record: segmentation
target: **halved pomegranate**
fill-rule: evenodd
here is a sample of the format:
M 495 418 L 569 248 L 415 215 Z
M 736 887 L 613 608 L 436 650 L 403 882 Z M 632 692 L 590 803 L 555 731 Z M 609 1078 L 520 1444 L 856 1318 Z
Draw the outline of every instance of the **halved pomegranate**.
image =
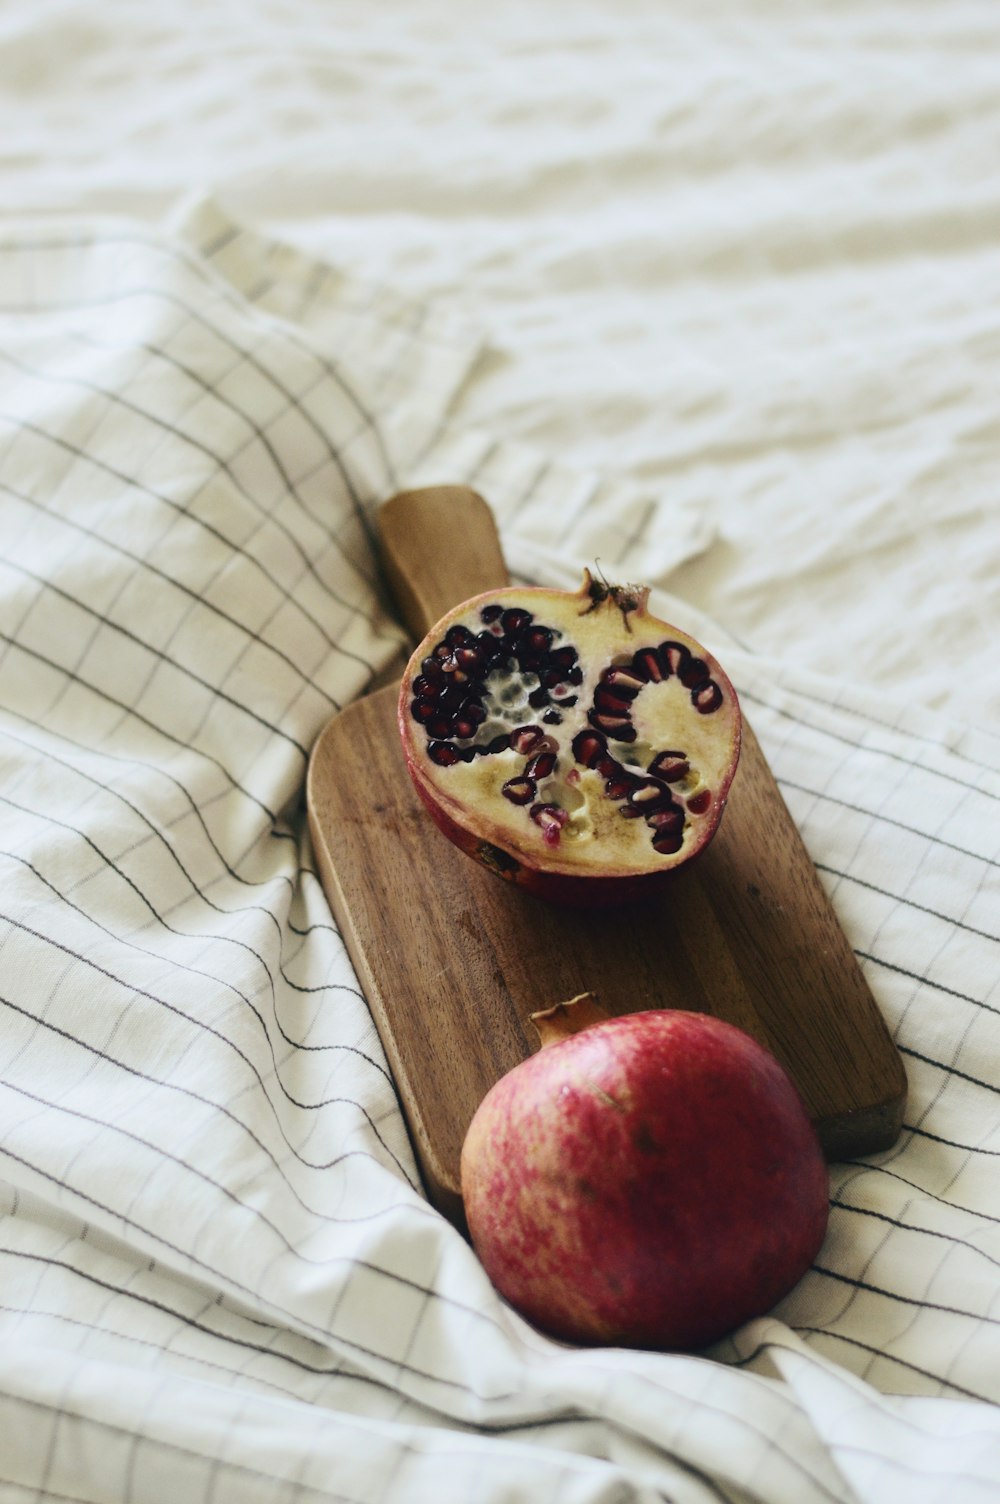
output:
M 402 679 L 399 722 L 406 763 L 418 793 L 441 830 L 460 848 L 504 878 L 553 901 L 600 906 L 632 901 L 705 848 L 718 826 L 739 756 L 742 719 L 733 687 L 717 661 L 691 636 L 649 614 L 647 588 L 608 586 L 586 572 L 579 592 L 513 587 L 477 596 L 450 611 L 415 650 Z

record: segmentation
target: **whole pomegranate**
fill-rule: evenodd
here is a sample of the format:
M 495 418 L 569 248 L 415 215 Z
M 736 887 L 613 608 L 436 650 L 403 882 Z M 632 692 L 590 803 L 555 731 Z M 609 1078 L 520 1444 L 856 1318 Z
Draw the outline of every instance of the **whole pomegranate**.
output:
M 828 1218 L 828 1176 L 815 1133 L 793 1084 L 773 1056 L 744 1032 L 711 1016 L 659 1009 L 609 1019 L 589 994 L 535 1016 L 544 1047 L 498 1081 L 480 1105 L 467 1132 L 461 1158 L 461 1185 L 469 1231 L 476 1251 L 495 1286 L 521 1314 L 544 1330 L 564 1340 L 670 1350 L 702 1348 L 773 1306 L 806 1272 L 822 1243 Z
M 631 901 L 705 847 L 719 823 L 740 753 L 741 717 L 735 693 L 720 665 L 692 637 L 649 614 L 647 588 L 608 586 L 586 573 L 579 592 L 509 588 L 481 595 L 456 607 L 436 625 L 415 651 L 404 674 L 399 701 L 399 724 L 406 763 L 418 793 L 441 829 L 462 849 L 503 877 L 554 901 L 600 906 Z

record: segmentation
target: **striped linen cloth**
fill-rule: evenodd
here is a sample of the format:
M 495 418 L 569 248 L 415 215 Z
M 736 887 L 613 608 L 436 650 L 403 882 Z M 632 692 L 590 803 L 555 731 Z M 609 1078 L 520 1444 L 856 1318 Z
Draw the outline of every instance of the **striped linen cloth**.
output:
M 160 235 L 119 221 L 6 227 L 0 242 L 0 507 L 0 802 L 0 1498 L 6 1501 L 433 1504 L 549 1499 L 554 1504 L 992 1500 L 1000 1496 L 1000 1046 L 997 740 L 758 657 L 663 593 L 656 601 L 721 652 L 908 1066 L 911 1093 L 902 1137 L 889 1153 L 832 1167 L 830 1231 L 814 1268 L 777 1310 L 699 1357 L 566 1347 L 536 1334 L 498 1299 L 468 1245 L 425 1203 L 383 1051 L 315 874 L 301 799 L 308 751 L 328 717 L 402 662 L 404 636 L 379 592 L 371 536 L 373 506 L 401 485 L 472 481 L 489 496 L 519 577 L 541 579 L 585 557 L 659 574 L 702 547 L 698 524 L 669 526 L 667 504 L 447 422 L 479 344 L 448 312 L 366 285 L 234 225 L 206 203 Z

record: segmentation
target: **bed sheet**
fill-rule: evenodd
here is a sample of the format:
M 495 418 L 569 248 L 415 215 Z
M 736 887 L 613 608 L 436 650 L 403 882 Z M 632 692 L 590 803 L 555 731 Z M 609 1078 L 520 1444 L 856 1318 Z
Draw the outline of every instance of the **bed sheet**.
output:
M 996 11 L 985 4 L 832 6 L 513 5 L 477 16 L 443 2 L 105 5 L 11 1 L 0 16 L 0 508 L 0 801 L 3 807 L 0 967 L 0 1498 L 8 1500 L 508 1501 L 988 1501 L 1000 1493 L 998 842 L 1000 747 L 997 461 L 1000 86 Z M 497 1298 L 467 1244 L 426 1205 L 379 1040 L 316 877 L 301 802 L 307 751 L 330 714 L 401 665 L 405 638 L 376 588 L 372 509 L 400 486 L 467 481 L 488 496 L 518 578 L 574 583 L 585 560 L 652 584 L 658 610 L 687 624 L 723 658 L 906 1062 L 911 1087 L 904 1132 L 893 1151 L 831 1168 L 831 1229 L 814 1269 L 773 1313 L 696 1357 L 567 1347 L 536 1334 Z

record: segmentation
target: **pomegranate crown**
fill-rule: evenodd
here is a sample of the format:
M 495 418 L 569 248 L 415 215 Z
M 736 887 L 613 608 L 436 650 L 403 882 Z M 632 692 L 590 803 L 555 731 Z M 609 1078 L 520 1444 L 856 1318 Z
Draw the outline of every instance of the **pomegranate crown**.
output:
M 587 614 L 605 605 L 620 611 L 626 628 L 631 631 L 629 617 L 633 612 L 642 615 L 646 610 L 650 591 L 648 586 L 633 584 L 620 585 L 609 583 L 602 574 L 597 579 L 585 567 L 579 595 L 583 603 L 581 614 Z

